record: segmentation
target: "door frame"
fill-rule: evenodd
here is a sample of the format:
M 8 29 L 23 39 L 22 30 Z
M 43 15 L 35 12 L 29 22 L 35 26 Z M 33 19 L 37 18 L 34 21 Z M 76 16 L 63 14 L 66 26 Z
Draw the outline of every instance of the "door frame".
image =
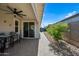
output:
M 14 22 L 14 33 L 15 31 L 15 21 L 18 21 L 18 32 L 16 33 L 20 34 L 20 28 L 19 24 L 20 26 L 20 21 L 17 19 L 15 19 Z

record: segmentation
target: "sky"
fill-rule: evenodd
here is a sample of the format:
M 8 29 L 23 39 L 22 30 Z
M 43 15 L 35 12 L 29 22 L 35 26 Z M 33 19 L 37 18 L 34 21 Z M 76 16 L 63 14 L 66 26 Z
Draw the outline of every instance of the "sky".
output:
M 79 3 L 46 3 L 44 7 L 44 9 L 42 21 L 41 27 L 44 27 L 48 25 L 48 24 L 52 24 L 62 20 L 73 15 L 77 13 L 79 13 Z

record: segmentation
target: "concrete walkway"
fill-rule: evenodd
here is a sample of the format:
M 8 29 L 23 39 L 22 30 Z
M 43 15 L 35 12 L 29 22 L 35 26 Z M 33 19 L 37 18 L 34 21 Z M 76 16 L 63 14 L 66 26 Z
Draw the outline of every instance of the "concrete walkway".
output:
M 40 32 L 41 38 L 39 40 L 38 52 L 38 56 L 55 56 L 53 51 L 49 50 L 52 48 L 50 47 L 49 46 L 50 43 L 44 34 L 43 31 L 41 34 Z

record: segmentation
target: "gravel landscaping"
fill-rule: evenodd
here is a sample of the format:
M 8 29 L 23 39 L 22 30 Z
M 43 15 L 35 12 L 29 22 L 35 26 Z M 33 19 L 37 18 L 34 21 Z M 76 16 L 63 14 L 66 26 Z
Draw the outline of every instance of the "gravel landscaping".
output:
M 53 42 L 52 43 L 53 39 L 54 38 L 50 38 L 52 37 L 46 33 L 45 34 L 47 38 L 50 42 L 49 47 L 50 47 L 50 51 L 56 55 L 59 56 L 79 56 L 79 48 L 77 48 L 77 47 L 66 42 L 62 40 L 60 42 L 59 46 L 57 45 Z

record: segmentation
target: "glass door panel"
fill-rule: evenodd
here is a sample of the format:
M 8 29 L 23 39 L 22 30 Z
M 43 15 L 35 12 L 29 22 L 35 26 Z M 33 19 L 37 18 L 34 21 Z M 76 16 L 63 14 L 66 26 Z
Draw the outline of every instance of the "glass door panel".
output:
M 28 37 L 28 22 L 24 22 L 24 28 L 23 33 L 24 31 L 24 37 Z
M 34 22 L 29 22 L 29 37 L 34 37 Z

